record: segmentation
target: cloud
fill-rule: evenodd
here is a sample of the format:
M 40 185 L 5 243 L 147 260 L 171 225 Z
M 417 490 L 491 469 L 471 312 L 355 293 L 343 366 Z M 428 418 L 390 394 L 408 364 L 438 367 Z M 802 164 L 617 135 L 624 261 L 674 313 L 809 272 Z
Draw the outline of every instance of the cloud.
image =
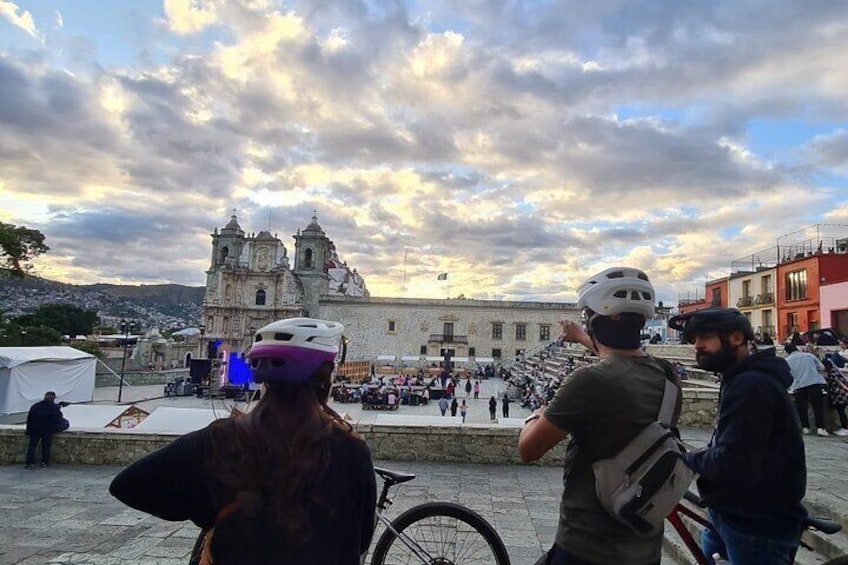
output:
M 22 30 L 36 39 L 42 40 L 41 35 L 36 26 L 32 15 L 29 11 L 21 9 L 17 4 L 8 0 L 0 0 L 0 15 L 16 27 Z
M 665 299 L 703 284 L 706 274 L 727 270 L 732 259 L 771 245 L 775 238 L 799 226 L 845 215 L 840 189 L 848 160 L 843 125 L 848 117 L 848 71 L 833 54 L 848 50 L 848 31 L 831 4 L 812 10 L 798 1 L 781 0 L 764 12 L 732 1 L 693 5 L 603 1 L 564 9 L 561 3 L 432 2 L 425 11 L 404 3 L 291 2 L 282 11 L 266 2 L 197 2 L 165 1 L 163 23 L 150 13 L 128 35 L 126 53 L 107 64 L 99 62 L 94 38 L 63 42 L 61 55 L 53 48 L 0 50 L 0 177 L 14 207 L 14 221 L 43 227 L 52 252 L 38 261 L 74 279 L 203 282 L 212 228 L 224 225 L 234 207 L 246 232 L 272 228 L 293 253 L 291 235 L 308 223 L 314 211 L 344 260 L 362 273 L 374 295 L 397 295 L 405 276 L 408 295 L 437 297 L 434 274 L 451 271 L 451 294 L 570 300 L 579 281 L 605 266 L 630 262 L 649 271 Z M 808 121 L 826 133 L 812 139 L 790 139 L 775 152 L 767 139 L 752 139 L 752 124 L 789 119 Z M 140 49 L 128 39 L 153 29 Z
M 196 33 L 216 23 L 218 15 L 218 9 L 217 2 L 197 2 L 193 0 L 164 0 L 164 9 L 169 29 L 178 34 L 191 34 Z

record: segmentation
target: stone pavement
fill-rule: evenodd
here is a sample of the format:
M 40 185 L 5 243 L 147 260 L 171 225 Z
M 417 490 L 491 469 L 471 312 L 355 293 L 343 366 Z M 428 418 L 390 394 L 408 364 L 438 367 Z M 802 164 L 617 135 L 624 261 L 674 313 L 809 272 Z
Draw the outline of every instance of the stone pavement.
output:
M 119 565 L 153 563 L 160 565 L 185 564 L 198 530 L 193 524 L 166 522 L 127 508 L 108 495 L 108 483 L 121 468 L 105 466 L 59 466 L 28 471 L 19 466 L 0 467 L 0 564 L 66 564 Z M 561 486 L 561 469 L 530 466 L 489 466 L 377 461 L 378 465 L 418 474 L 415 480 L 397 488 L 395 502 L 389 514 L 395 515 L 418 503 L 431 500 L 458 501 L 479 512 L 491 522 L 503 539 L 515 565 L 530 565 L 552 542 L 556 527 Z M 848 507 L 843 478 L 848 467 L 848 442 L 841 439 L 810 436 L 807 440 L 809 475 L 808 498 L 814 509 L 846 522 Z M 682 434 L 691 444 L 702 444 L 709 438 L 707 430 L 685 429 Z

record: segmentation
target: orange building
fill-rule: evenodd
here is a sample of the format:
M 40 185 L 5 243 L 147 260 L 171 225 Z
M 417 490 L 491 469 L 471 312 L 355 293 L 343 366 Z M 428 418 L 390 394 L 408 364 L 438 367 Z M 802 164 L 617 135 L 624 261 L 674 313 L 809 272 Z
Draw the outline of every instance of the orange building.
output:
M 822 287 L 848 282 L 848 254 L 840 253 L 814 253 L 782 263 L 777 265 L 777 312 L 778 334 L 783 340 L 794 330 L 801 332 L 820 328 L 840 325 L 839 321 L 831 319 L 838 310 L 829 307 L 827 311 L 827 319 L 822 319 Z M 838 302 L 844 302 L 843 306 L 848 309 L 848 296 Z

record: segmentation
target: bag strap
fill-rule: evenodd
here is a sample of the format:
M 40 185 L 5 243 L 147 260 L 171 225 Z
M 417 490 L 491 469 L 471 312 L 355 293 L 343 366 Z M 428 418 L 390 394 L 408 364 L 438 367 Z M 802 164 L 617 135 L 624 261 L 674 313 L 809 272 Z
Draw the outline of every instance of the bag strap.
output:
M 207 532 L 203 540 L 202 546 L 199 558 L 198 565 L 213 565 L 213 561 L 211 551 L 211 545 L 212 537 L 216 524 L 228 515 L 238 509 L 239 505 L 238 500 L 233 500 L 220 509 L 217 514 L 215 524 Z
M 670 426 L 673 418 L 678 396 L 679 389 L 676 384 L 667 378 L 665 380 L 664 392 L 658 416 L 658 421 L 666 426 Z

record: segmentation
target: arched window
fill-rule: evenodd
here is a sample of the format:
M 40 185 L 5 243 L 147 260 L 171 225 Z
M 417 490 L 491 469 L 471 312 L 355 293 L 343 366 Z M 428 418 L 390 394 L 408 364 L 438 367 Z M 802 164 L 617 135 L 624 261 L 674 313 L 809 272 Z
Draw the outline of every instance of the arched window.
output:
M 229 250 L 227 246 L 225 246 L 221 248 L 220 253 L 220 263 L 223 264 L 225 263 L 227 258 L 229 254 Z
M 304 267 L 308 269 L 313 268 L 313 251 L 307 247 L 304 254 Z
M 265 305 L 266 303 L 266 292 L 261 289 L 256 292 L 255 299 L 255 305 Z

